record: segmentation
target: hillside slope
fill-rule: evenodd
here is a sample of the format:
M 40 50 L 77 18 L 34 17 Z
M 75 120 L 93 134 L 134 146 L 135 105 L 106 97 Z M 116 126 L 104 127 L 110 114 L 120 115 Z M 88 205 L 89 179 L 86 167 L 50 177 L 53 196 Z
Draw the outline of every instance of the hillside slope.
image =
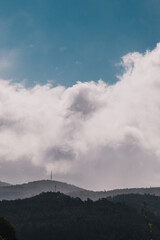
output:
M 116 203 L 120 203 L 125 204 L 130 207 L 135 208 L 140 212 L 141 212 L 144 206 L 144 203 L 145 201 L 148 211 L 154 214 L 155 215 L 160 217 L 160 197 L 151 195 L 144 194 L 146 195 L 132 194 L 125 195 L 119 195 L 112 197 L 108 197 L 107 199 L 112 202 Z
M 79 240 L 103 240 L 108 239 L 117 240 L 144 240 L 149 239 L 148 229 L 143 214 L 136 210 L 136 208 L 130 207 L 121 203 L 115 203 L 111 202 L 106 199 L 102 199 L 94 202 L 95 201 L 88 200 L 84 202 L 78 198 L 72 198 L 63 194 L 49 192 L 51 193 L 44 193 L 28 199 L 11 201 L 4 201 L 0 202 L 0 214 L 8 219 L 14 226 L 16 230 L 18 238 L 22 240 L 36 240 L 34 239 L 43 240 L 45 239 L 50 240 L 70 240 L 74 239 Z M 153 240 L 160 240 L 160 233 L 157 218 L 153 215 L 150 222 L 154 222 L 153 229 Z

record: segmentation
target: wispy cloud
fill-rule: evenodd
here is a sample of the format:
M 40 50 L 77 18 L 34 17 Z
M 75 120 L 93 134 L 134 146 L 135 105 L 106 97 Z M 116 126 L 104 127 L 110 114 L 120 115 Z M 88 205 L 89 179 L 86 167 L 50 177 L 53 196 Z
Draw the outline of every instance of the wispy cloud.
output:
M 0 80 L 0 175 L 5 181 L 6 171 L 12 172 L 14 167 L 17 168 L 17 164 L 21 162 L 20 167 L 24 166 L 25 172 L 29 171 L 31 165 L 34 165 L 33 169 L 38 169 L 45 175 L 42 169 L 49 173 L 52 169 L 56 178 L 69 181 L 82 186 L 92 188 L 106 189 L 110 188 L 159 185 L 160 177 L 160 120 L 160 44 L 152 51 L 148 51 L 144 54 L 136 53 L 130 53 L 122 58 L 122 64 L 125 71 L 116 84 L 112 85 L 108 85 L 101 80 L 97 82 L 79 82 L 73 86 L 68 88 L 63 86 L 53 87 L 49 84 L 43 86 L 37 85 L 29 90 L 22 85 L 8 81 Z M 31 179 L 31 175 L 26 174 L 18 180 L 27 180 Z M 33 178 L 40 177 L 34 170 Z M 14 175 L 12 179 L 14 182 Z
M 8 71 L 8 70 L 13 68 L 16 61 L 17 55 L 18 54 L 17 51 L 13 50 L 8 51 L 10 50 L 8 50 L 4 51 L 6 50 L 1 50 L 0 53 L 0 74 L 2 74 L 4 72 Z

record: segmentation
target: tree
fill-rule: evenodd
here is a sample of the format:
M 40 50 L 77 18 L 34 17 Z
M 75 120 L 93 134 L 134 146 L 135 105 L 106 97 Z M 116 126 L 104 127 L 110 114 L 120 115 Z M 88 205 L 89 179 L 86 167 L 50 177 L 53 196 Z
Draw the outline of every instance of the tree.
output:
M 4 217 L 0 217 L 0 240 L 5 240 L 3 239 L 8 240 L 17 240 L 16 235 L 16 233 L 13 227 L 10 223 L 10 222 L 5 219 Z

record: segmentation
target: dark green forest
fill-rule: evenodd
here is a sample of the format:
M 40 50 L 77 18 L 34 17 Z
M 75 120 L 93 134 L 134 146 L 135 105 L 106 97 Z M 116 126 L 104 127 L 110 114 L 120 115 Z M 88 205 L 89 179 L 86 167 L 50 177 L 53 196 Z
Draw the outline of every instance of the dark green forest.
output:
M 49 192 L 27 199 L 10 201 L 4 200 L 0 202 L 0 216 L 6 218 L 13 226 L 16 231 L 11 238 L 4 236 L 4 218 L 2 222 L 0 220 L 0 235 L 5 238 L 5 240 L 28 240 L 76 240 L 129 240 L 150 240 L 150 235 L 148 225 L 149 221 L 152 224 L 153 240 L 160 240 L 160 198 L 155 196 L 131 194 L 132 195 L 123 195 L 107 199 L 101 199 L 95 202 L 89 199 L 85 202 L 78 198 L 72 198 L 60 193 Z M 146 202 L 145 213 L 146 211 L 148 222 L 146 221 L 144 215 L 144 202 Z

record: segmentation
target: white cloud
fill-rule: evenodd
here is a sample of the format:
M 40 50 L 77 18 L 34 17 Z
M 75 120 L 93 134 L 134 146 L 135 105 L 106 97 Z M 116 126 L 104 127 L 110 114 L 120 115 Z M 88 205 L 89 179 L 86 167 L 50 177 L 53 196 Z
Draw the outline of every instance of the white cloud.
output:
M 43 86 L 37 85 L 33 88 L 27 89 L 22 85 L 13 83 L 8 81 L 0 80 L 0 174 L 4 180 L 6 172 L 6 166 L 9 173 L 16 168 L 19 162 L 25 162 L 24 167 L 26 172 L 30 170 L 32 164 L 34 169 L 40 169 L 44 176 L 42 169 L 46 169 L 48 172 L 53 171 L 56 178 L 74 183 L 87 188 L 98 189 L 106 189 L 122 187 L 159 186 L 160 178 L 160 152 L 159 148 L 160 144 L 160 46 L 159 43 L 153 51 L 148 51 L 144 54 L 136 53 L 130 53 L 122 58 L 122 64 L 124 68 L 124 74 L 118 78 L 120 79 L 115 85 L 108 85 L 101 80 L 94 82 L 79 82 L 70 88 L 66 88 L 62 86 L 53 87 L 49 84 Z M 25 173 L 24 180 L 29 180 L 30 176 L 28 172 L 28 178 Z M 36 172 L 32 179 L 40 176 Z M 22 175 L 20 180 L 23 181 Z

